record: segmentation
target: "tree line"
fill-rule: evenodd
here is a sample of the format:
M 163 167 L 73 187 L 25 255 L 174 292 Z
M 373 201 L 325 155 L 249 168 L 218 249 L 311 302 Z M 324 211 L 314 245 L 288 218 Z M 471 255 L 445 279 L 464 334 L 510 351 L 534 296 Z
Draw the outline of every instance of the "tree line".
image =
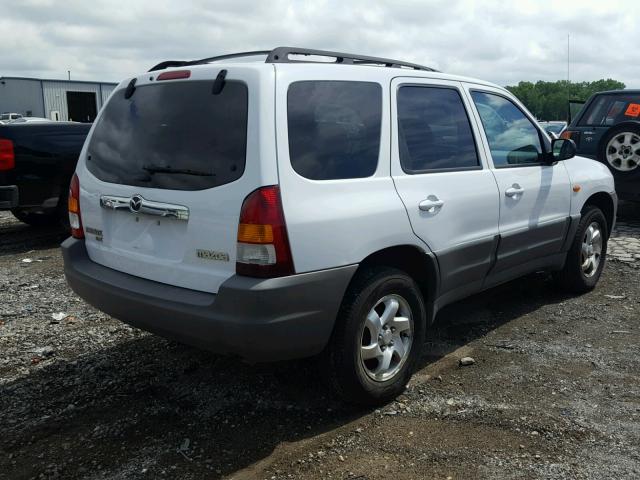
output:
M 553 82 L 539 81 L 535 83 L 523 81 L 514 86 L 505 87 L 520 99 L 531 112 L 535 115 L 537 119 L 547 121 L 568 119 L 568 100 L 575 100 L 585 101 L 594 93 L 602 91 L 624 89 L 624 83 L 611 79 L 603 79 L 591 82 L 570 82 L 563 80 Z

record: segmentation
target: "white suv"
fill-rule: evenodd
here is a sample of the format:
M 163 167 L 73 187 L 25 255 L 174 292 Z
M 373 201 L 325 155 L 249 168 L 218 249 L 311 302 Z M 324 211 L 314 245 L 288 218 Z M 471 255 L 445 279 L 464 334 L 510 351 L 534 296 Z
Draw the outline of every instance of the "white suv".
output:
M 254 361 L 271 361 L 322 355 L 322 367 L 337 391 L 349 400 L 364 403 L 386 402 L 403 390 L 420 355 L 425 333 L 441 306 L 536 270 L 552 270 L 561 286 L 580 293 L 594 287 L 601 273 L 617 204 L 612 176 L 603 164 L 575 156 L 575 145 L 569 140 L 550 140 L 518 100 L 503 88 L 483 81 L 442 74 L 429 68 L 388 59 L 282 47 L 269 52 L 252 52 L 187 62 L 165 62 L 120 84 L 100 113 L 84 145 L 71 186 L 69 204 L 72 237 L 63 243 L 66 276 L 71 287 L 92 305 L 132 325 L 200 347 Z M 266 54 L 266 61 L 239 61 L 239 57 Z

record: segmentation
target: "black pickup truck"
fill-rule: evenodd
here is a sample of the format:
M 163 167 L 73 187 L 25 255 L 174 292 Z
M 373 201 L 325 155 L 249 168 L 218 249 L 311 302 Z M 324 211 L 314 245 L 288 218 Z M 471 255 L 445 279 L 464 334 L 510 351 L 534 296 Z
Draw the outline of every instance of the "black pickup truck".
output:
M 30 225 L 41 225 L 54 224 L 59 221 L 66 221 L 68 188 L 82 147 L 91 125 L 87 124 L 66 122 L 44 122 L 0 125 L 0 210 L 10 210 L 16 218 Z

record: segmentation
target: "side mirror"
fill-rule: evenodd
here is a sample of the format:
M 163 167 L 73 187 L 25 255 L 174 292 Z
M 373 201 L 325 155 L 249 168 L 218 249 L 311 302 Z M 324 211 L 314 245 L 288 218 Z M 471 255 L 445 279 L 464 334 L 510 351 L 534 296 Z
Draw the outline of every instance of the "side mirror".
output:
M 552 151 L 551 156 L 553 161 L 560 161 L 569 159 L 574 157 L 577 152 L 577 148 L 575 143 L 573 140 L 561 138 L 557 138 L 552 140 Z

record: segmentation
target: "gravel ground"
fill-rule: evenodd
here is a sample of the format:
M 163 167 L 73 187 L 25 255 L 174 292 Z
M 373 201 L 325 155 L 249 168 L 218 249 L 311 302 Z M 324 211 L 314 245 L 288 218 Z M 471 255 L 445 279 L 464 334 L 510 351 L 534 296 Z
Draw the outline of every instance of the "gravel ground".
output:
M 496 478 L 640 478 L 640 263 L 633 246 L 640 238 L 640 208 L 622 208 L 619 231 L 611 247 L 617 254 L 608 264 L 597 290 L 578 298 L 557 293 L 546 275 L 536 274 L 450 306 L 441 313 L 430 338 L 423 365 L 399 400 L 377 411 L 344 406 L 325 394 L 311 361 L 252 366 L 182 346 L 129 327 L 87 306 L 66 287 L 58 245 L 64 232 L 27 227 L 0 212 L 0 478 L 128 479 L 135 478 L 335 479 Z M 457 366 L 463 355 L 476 359 L 472 366 Z

